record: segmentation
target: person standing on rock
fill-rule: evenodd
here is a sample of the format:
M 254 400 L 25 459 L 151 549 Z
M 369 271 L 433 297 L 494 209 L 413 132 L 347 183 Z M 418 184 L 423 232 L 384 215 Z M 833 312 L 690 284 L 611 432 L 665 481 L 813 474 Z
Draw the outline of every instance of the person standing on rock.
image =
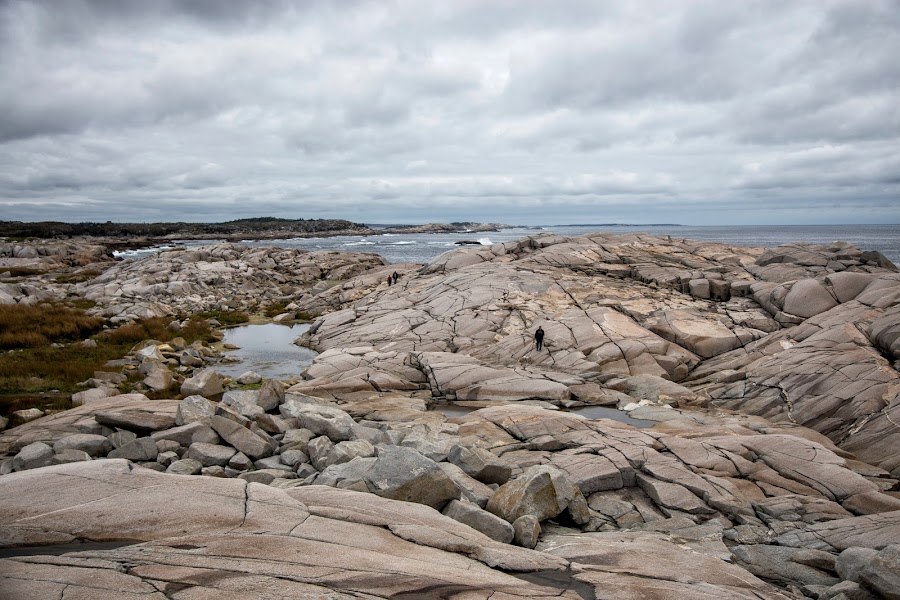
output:
M 536 348 L 537 351 L 541 351 L 543 345 L 544 331 L 540 325 L 535 332 L 534 337 Z
M 391 276 L 392 279 L 394 284 L 396 284 L 398 280 L 399 276 L 399 273 L 395 271 Z
M 393 276 L 389 275 L 387 277 L 387 285 L 390 287 L 392 284 L 392 277 Z

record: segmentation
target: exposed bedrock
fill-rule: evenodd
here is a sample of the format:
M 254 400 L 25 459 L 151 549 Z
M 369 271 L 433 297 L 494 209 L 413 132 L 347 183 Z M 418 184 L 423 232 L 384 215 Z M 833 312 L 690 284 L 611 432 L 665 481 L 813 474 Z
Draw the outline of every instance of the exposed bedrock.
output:
M 890 470 L 900 467 L 900 413 L 896 413 L 900 386 L 894 362 L 900 355 L 900 276 L 886 259 L 842 243 L 823 246 L 792 243 L 769 251 L 641 235 L 591 235 L 575 238 L 544 236 L 483 248 L 461 250 L 443 255 L 395 287 L 382 289 L 319 319 L 301 342 L 324 352 L 319 361 L 334 364 L 333 353 L 366 346 L 376 352 L 406 352 L 406 365 L 420 369 L 425 377 L 415 383 L 448 400 L 541 399 L 557 404 L 593 397 L 598 404 L 612 397 L 608 390 L 627 391 L 623 380 L 637 376 L 653 376 L 686 384 L 696 395 L 680 401 L 714 405 L 809 426 L 861 458 Z M 355 383 L 359 389 L 391 389 L 389 373 L 375 373 L 363 363 L 339 373 L 335 368 L 325 383 L 337 388 Z M 537 352 L 532 336 L 539 324 L 545 330 L 544 351 Z M 312 368 L 307 377 L 314 380 L 322 371 Z
M 184 600 L 207 597 L 454 598 L 783 598 L 888 597 L 894 586 L 900 523 L 898 372 L 900 341 L 900 277 L 884 258 L 838 242 L 829 246 L 789 245 L 768 251 L 649 236 L 595 235 L 573 238 L 545 236 L 449 253 L 387 287 L 381 272 L 392 267 L 333 255 L 348 266 L 340 282 L 297 274 L 291 301 L 304 312 L 323 313 L 300 342 L 321 351 L 312 366 L 287 387 L 270 381 L 258 389 L 228 390 L 219 402 L 198 387 L 185 399 L 151 400 L 137 393 L 88 398 L 82 406 L 21 425 L 0 435 L 0 546 L 52 546 L 77 540 L 134 541 L 132 545 L 53 556 L 55 550 L 0 559 L 0 586 L 26 597 L 153 597 Z M 644 429 L 565 411 L 583 404 L 616 405 L 656 425 Z M 202 262 L 221 273 L 250 260 L 251 250 L 218 245 L 208 252 L 236 260 L 189 260 L 192 274 Z M 217 283 L 240 304 L 255 297 L 245 275 L 227 274 Z M 177 263 L 168 257 L 127 267 L 130 276 Z M 434 409 L 448 401 L 477 410 L 449 415 Z M 532 343 L 538 324 L 547 332 L 541 352 Z M 278 262 L 259 266 L 270 277 Z M 246 297 L 232 282 L 249 286 Z

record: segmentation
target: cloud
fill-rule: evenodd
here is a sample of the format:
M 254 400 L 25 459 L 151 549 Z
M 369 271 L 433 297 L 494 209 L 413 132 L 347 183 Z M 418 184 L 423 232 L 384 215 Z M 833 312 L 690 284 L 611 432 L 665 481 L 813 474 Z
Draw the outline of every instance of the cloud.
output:
M 0 5 L 0 209 L 6 219 L 32 219 L 43 210 L 70 221 L 107 216 L 119 220 L 219 220 L 226 206 L 229 216 L 343 217 L 378 222 L 517 218 L 535 223 L 603 216 L 602 221 L 647 220 L 649 213 L 677 222 L 746 222 L 755 209 L 761 223 L 775 214 L 785 222 L 805 220 L 812 205 L 835 220 L 898 219 L 900 123 L 900 14 L 891 0 L 827 0 L 815 3 L 689 1 L 676 7 L 660 2 L 413 2 L 261 2 L 73 0 L 65 3 L 10 0 Z

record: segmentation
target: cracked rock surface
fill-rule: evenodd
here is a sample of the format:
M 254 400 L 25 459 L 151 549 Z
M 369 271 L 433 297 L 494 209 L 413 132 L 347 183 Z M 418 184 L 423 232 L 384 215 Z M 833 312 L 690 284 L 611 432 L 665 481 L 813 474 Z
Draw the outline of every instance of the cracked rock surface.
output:
M 900 534 L 900 435 L 896 362 L 900 356 L 900 277 L 884 258 L 838 242 L 827 247 L 796 244 L 766 250 L 641 235 L 543 236 L 449 253 L 385 286 L 383 264 L 333 257 L 350 265 L 340 285 L 298 287 L 292 300 L 301 311 L 321 315 L 300 342 L 322 352 L 290 385 L 265 381 L 261 389 L 153 400 L 139 394 L 113 394 L 0 434 L 0 547 L 0 588 L 22 598 L 456 598 L 783 598 L 890 597 Z M 227 272 L 231 258 L 248 265 L 247 252 L 222 244 L 186 262 L 210 291 L 218 285 L 198 272 Z M 646 428 L 569 411 L 586 405 L 619 406 Z M 126 270 L 134 279 L 179 260 L 137 261 Z M 543 352 L 531 345 L 538 324 L 546 331 Z M 98 546 L 68 547 L 74 541 L 94 541 Z

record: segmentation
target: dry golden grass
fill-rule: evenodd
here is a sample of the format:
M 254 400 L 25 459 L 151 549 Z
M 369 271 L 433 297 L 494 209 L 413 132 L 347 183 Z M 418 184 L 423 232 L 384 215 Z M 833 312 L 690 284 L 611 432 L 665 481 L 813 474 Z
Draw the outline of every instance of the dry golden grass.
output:
M 105 362 L 124 357 L 136 343 L 149 339 L 168 342 L 178 335 L 190 343 L 198 339 L 208 341 L 214 340 L 207 321 L 191 319 L 180 331 L 168 329 L 171 318 L 154 318 L 108 330 L 92 336 L 97 346 L 89 347 L 71 341 L 84 339 L 88 332 L 96 332 L 102 326 L 103 320 L 88 316 L 78 309 L 45 306 L 43 307 L 0 307 L 0 327 L 0 340 L 7 334 L 15 349 L 0 352 L 0 395 L 32 394 L 57 390 L 68 393 L 80 391 L 76 384 L 92 377 L 95 370 L 104 370 Z
M 87 315 L 81 310 L 45 304 L 28 306 L 15 304 L 17 305 L 0 305 L 0 349 L 31 348 L 47 345 L 54 342 L 64 342 L 84 339 L 98 332 L 104 324 L 104 319 Z

